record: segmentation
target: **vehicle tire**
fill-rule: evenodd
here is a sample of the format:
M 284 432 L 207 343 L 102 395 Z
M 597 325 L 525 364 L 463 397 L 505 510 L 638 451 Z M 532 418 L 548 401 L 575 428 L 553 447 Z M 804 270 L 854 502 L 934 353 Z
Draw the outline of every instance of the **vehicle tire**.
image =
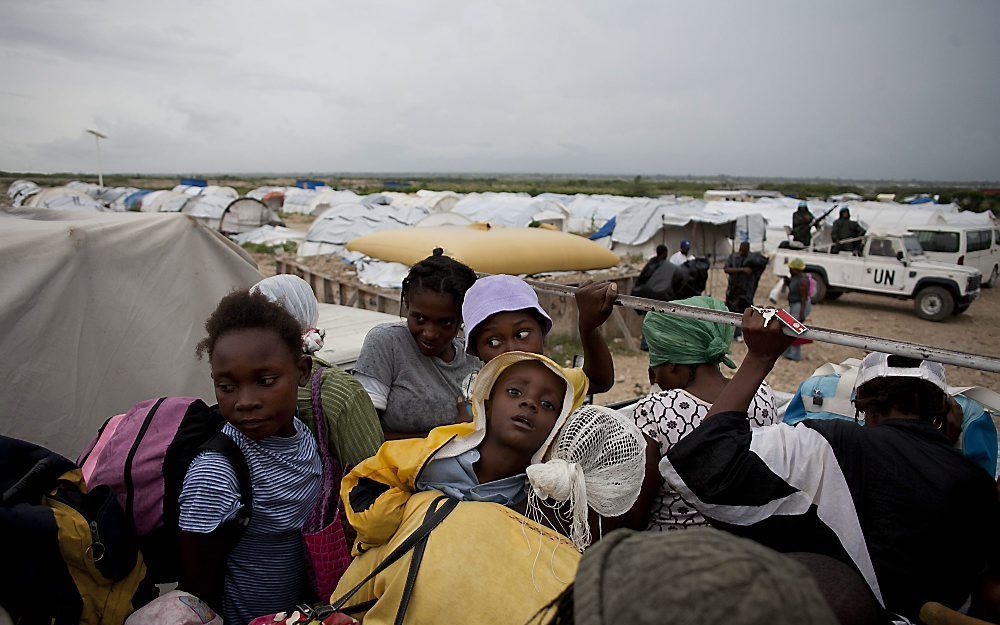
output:
M 970 305 L 968 302 L 964 304 L 956 304 L 953 311 L 952 310 L 952 315 L 955 316 L 959 315 L 963 313 L 968 309 Z
M 844 293 L 843 291 L 827 290 L 825 294 L 825 299 L 831 301 L 836 300 L 841 297 Z
M 998 279 L 998 273 L 1000 270 L 998 270 L 998 266 L 994 266 L 991 274 L 989 278 L 983 285 L 988 288 L 993 288 L 996 286 Z
M 818 304 L 823 302 L 827 297 L 827 286 L 823 277 L 820 273 L 812 271 L 806 271 L 807 274 L 811 275 L 816 284 L 816 294 L 811 298 L 812 304 Z
M 952 315 L 955 304 L 953 296 L 946 288 L 938 286 L 928 286 L 918 292 L 915 299 L 915 310 L 917 315 L 923 319 L 937 322 L 945 319 Z

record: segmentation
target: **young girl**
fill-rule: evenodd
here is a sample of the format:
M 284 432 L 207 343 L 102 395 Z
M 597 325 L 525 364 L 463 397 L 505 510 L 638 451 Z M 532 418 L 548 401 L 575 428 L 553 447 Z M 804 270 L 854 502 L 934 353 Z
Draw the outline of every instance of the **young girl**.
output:
M 516 350 L 540 354 L 544 352 L 544 340 L 553 325 L 551 319 L 540 305 L 535 290 L 521 279 L 514 276 L 498 274 L 481 278 L 467 291 L 462 310 L 462 317 L 465 325 L 466 351 L 487 363 L 499 354 Z M 614 367 L 610 352 L 598 329 L 610 316 L 617 293 L 614 283 L 599 283 L 587 282 L 576 291 L 576 299 L 579 311 L 578 325 L 584 352 L 584 368 L 564 369 L 563 373 L 572 381 L 579 394 L 574 403 L 579 406 L 588 391 L 599 393 L 609 391 L 614 382 Z
M 297 387 L 308 382 L 311 360 L 303 354 L 301 329 L 297 321 L 281 306 L 268 300 L 264 295 L 241 290 L 224 297 L 206 323 L 207 337 L 198 345 L 198 354 L 208 353 L 220 412 L 227 422 L 222 431 L 236 443 L 246 459 L 252 483 L 254 505 L 249 523 L 243 532 L 230 522 L 241 508 L 236 472 L 227 460 L 217 452 L 207 450 L 196 457 L 185 476 L 179 502 L 181 538 L 182 587 L 220 610 L 227 624 L 247 623 L 257 616 L 285 609 L 302 598 L 305 563 L 300 530 L 319 492 L 322 470 L 314 437 L 296 417 Z
M 469 420 L 462 401 L 462 381 L 480 366 L 478 359 L 468 354 L 458 334 L 461 327 L 461 312 L 465 293 L 476 280 L 476 274 L 469 267 L 444 255 L 439 247 L 433 255 L 414 265 L 402 285 L 402 299 L 406 307 L 406 322 L 388 324 L 372 329 L 366 337 L 356 365 L 355 376 L 368 393 L 379 415 L 387 439 L 425 436 L 433 427 Z

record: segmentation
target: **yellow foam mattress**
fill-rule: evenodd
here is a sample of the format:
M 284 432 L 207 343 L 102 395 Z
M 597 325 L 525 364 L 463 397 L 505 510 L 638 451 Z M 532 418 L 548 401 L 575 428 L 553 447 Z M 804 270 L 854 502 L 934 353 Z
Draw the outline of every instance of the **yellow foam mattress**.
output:
M 467 226 L 407 227 L 370 234 L 355 239 L 347 245 L 347 249 L 360 252 L 377 259 L 411 265 L 431 255 L 434 248 L 441 247 L 446 254 L 468 265 L 476 271 L 488 273 L 529 274 L 552 271 L 575 271 L 610 268 L 618 264 L 618 256 L 602 246 L 581 236 L 540 228 L 487 227 L 484 223 Z

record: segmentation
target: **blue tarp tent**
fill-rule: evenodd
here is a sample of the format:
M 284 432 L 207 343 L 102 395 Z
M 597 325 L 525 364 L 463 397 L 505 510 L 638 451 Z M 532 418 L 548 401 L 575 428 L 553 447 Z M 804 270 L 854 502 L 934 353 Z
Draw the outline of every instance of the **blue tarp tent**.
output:
M 127 197 L 124 202 L 125 208 L 127 210 L 133 210 L 137 209 L 142 198 L 144 196 L 152 192 L 150 190 L 139 190 L 134 192 Z

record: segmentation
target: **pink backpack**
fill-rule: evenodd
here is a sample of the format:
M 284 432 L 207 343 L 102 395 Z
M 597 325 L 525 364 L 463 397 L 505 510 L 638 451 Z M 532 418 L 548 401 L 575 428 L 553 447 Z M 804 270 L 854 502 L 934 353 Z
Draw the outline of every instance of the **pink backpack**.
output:
M 176 581 L 179 573 L 177 540 L 178 500 L 184 477 L 191 462 L 203 450 L 219 451 L 231 462 L 240 484 L 242 509 L 236 522 L 245 528 L 252 511 L 252 493 L 249 471 L 244 456 L 234 441 L 220 431 L 225 422 L 218 410 L 193 397 L 162 397 L 138 403 L 125 414 L 113 417 L 104 424 L 76 463 L 88 469 L 87 486 L 107 485 L 115 492 L 126 515 L 133 522 L 151 576 L 157 583 Z
M 815 297 L 817 290 L 817 285 L 816 280 L 811 273 L 806 273 L 805 275 L 808 280 L 809 288 L 808 294 L 811 301 Z

